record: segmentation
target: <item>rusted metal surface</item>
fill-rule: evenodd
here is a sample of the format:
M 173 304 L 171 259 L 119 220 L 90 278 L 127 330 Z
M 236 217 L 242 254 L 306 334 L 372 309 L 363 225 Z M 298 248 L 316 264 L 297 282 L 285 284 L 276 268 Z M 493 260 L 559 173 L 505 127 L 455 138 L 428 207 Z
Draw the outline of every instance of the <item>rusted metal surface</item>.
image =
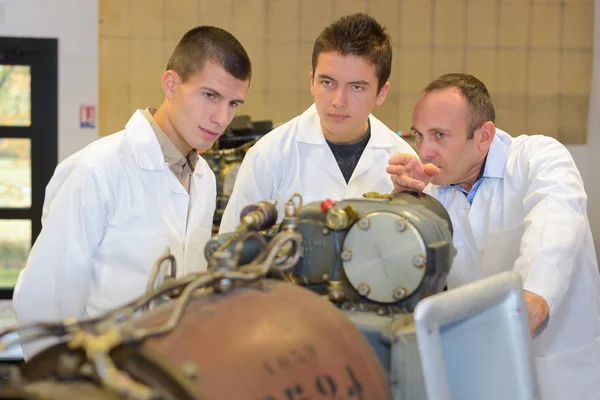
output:
M 267 280 L 252 287 L 238 288 L 227 294 L 214 294 L 198 296 L 189 303 L 179 327 L 167 335 L 147 340 L 144 346 L 187 374 L 206 399 L 250 399 L 254 400 L 303 399 L 392 399 L 386 375 L 375 354 L 363 336 L 341 312 L 326 300 L 303 288 L 286 283 Z M 171 315 L 172 303 L 166 303 L 141 318 L 135 325 L 149 327 L 162 324 Z

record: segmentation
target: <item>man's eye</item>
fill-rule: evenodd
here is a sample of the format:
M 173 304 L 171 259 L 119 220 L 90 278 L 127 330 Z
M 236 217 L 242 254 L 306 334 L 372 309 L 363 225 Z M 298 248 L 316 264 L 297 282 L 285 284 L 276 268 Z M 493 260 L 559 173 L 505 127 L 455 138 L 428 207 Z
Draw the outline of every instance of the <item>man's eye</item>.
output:
M 332 82 L 327 80 L 323 80 L 322 82 L 321 80 L 321 84 L 326 87 L 332 86 L 333 83 Z
M 352 88 L 352 90 L 357 91 L 363 91 L 365 87 L 357 85 L 353 85 Z
M 206 98 L 211 99 L 211 100 L 216 98 L 216 96 L 212 93 L 205 92 L 204 95 Z
M 437 139 L 441 139 L 446 135 L 442 132 L 436 132 L 436 135 Z
M 423 135 L 419 132 L 415 132 L 417 131 L 413 132 L 414 136 L 418 139 L 422 139 Z

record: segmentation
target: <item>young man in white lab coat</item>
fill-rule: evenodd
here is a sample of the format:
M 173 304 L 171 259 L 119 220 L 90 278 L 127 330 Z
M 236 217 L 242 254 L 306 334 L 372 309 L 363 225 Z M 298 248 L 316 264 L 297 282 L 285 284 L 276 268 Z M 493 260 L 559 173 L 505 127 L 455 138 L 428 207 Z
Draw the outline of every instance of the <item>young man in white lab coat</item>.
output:
M 426 190 L 436 197 L 448 210 L 454 226 L 454 242 L 457 252 L 448 280 L 449 289 L 502 271 L 515 270 L 521 274 L 528 311 L 542 399 L 599 399 L 600 367 L 600 279 L 595 251 L 586 211 L 587 198 L 581 177 L 568 150 L 553 138 L 542 136 L 521 136 L 514 138 L 494 126 L 495 111 L 491 98 L 483 83 L 471 75 L 449 73 L 428 85 L 414 107 L 412 127 L 420 160 L 411 154 L 398 154 L 390 159 L 388 169 L 397 190 L 422 190 L 430 183 Z
M 184 35 L 174 51 L 162 76 L 162 88 L 166 97 L 158 109 L 137 110 L 122 131 L 96 141 L 60 163 L 47 187 L 43 211 L 43 228 L 32 249 L 25 268 L 20 274 L 14 293 L 14 307 L 19 324 L 41 321 L 59 321 L 71 317 L 79 319 L 97 316 L 142 295 L 145 291 L 154 262 L 168 248 L 177 259 L 177 276 L 205 270 L 206 264 L 203 254 L 204 244 L 210 237 L 216 198 L 216 179 L 209 166 L 198 154 L 198 150 L 209 149 L 233 118 L 237 107 L 243 100 L 249 87 L 251 66 L 247 53 L 239 42 L 229 33 L 219 28 L 204 26 L 192 29 Z M 24 346 L 25 356 L 29 357 L 42 346 Z
M 270 132 L 262 138 L 248 151 L 239 170 L 231 197 L 224 212 L 220 228 L 221 233 L 234 230 L 239 222 L 239 215 L 243 207 L 256 201 L 267 200 L 277 201 L 280 220 L 285 203 L 296 192 L 301 194 L 305 203 L 329 198 L 339 200 L 350 197 L 361 197 L 363 193 L 371 191 L 391 192 L 393 186 L 385 172 L 388 157 L 398 152 L 413 152 L 411 147 L 370 113 L 375 106 L 383 103 L 388 92 L 392 57 L 390 37 L 382 26 L 366 14 L 356 14 L 343 17 L 326 28 L 315 41 L 312 58 L 311 89 L 315 103 L 302 114 Z

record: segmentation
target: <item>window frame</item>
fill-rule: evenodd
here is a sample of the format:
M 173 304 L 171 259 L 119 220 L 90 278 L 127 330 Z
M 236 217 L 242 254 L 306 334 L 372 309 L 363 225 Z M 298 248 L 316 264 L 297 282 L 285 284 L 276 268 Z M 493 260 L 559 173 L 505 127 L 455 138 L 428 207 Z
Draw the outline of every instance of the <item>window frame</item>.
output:
M 30 140 L 31 176 L 31 206 L 27 208 L 0 208 L 0 220 L 22 219 L 31 221 L 31 246 L 34 242 L 42 229 L 41 220 L 45 189 L 56 167 L 58 160 L 58 40 L 53 38 L 32 38 L 0 37 L 0 64 L 7 65 L 25 65 L 30 66 L 31 78 L 31 123 L 29 127 L 17 126 L 0 126 L 0 138 L 24 138 Z M 14 287 L 0 287 L 0 300 L 12 299 Z

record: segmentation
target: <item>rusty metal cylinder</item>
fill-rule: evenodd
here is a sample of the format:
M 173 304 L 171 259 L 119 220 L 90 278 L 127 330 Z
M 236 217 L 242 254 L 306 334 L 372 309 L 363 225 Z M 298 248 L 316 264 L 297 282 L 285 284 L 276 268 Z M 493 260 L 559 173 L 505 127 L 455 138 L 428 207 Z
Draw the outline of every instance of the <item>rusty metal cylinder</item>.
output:
M 121 346 L 113 351 L 115 365 L 135 380 L 156 390 L 161 399 L 247 400 L 288 400 L 313 399 L 384 400 L 392 398 L 388 378 L 376 355 L 364 337 L 338 308 L 325 299 L 304 288 L 281 281 L 263 280 L 250 286 L 233 288 L 230 292 L 198 295 L 190 300 L 176 328 L 167 334 L 145 340 L 141 346 Z M 45 351 L 26 364 L 23 373 L 24 381 L 17 387 L 0 389 L 0 399 L 37 399 L 56 400 L 64 398 L 121 399 L 119 395 L 87 379 L 71 378 L 60 372 L 66 359 L 76 366 L 83 355 L 80 351 L 71 351 L 64 345 L 58 345 Z M 168 301 L 146 313 L 136 320 L 135 326 L 149 328 L 163 325 L 173 313 L 176 301 Z
M 167 359 L 176 369 L 194 371 L 194 381 L 206 399 L 242 399 L 265 400 L 290 399 L 391 399 L 388 380 L 375 354 L 363 336 L 340 310 L 326 300 L 305 289 L 288 283 L 267 280 L 258 286 L 237 289 L 227 294 L 213 294 L 196 298 L 189 304 L 179 327 L 167 336 L 149 340 L 145 344 L 152 352 Z M 173 306 L 169 303 L 142 318 L 140 325 L 154 326 L 163 322 L 169 317 Z

